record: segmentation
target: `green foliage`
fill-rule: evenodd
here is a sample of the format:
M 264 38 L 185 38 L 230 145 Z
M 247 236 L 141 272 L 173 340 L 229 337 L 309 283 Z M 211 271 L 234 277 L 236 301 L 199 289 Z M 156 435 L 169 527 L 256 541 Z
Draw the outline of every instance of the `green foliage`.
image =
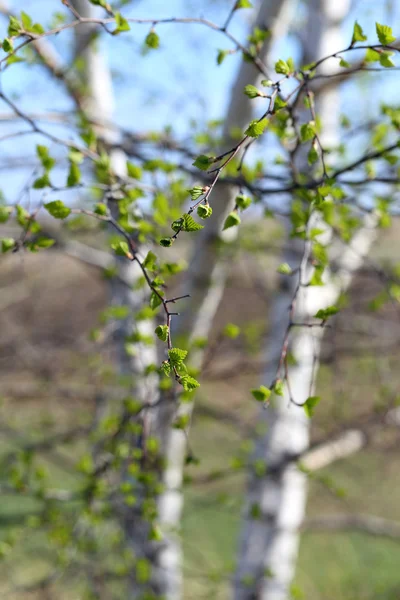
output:
M 148 48 L 153 49 L 158 49 L 160 44 L 160 39 L 157 33 L 153 30 L 151 30 L 148 34 L 145 39 L 145 43 Z
M 207 171 L 212 163 L 214 159 L 203 154 L 198 156 L 192 164 L 194 166 L 200 169 L 200 170 Z
M 122 32 L 131 30 L 128 22 L 119 12 L 115 12 L 115 19 L 117 27 L 116 28 L 113 32 L 114 36 Z
M 212 212 L 212 208 L 208 203 L 206 204 L 200 204 L 197 209 L 197 214 L 200 218 L 205 219 L 211 217 L 213 210 Z
M 251 204 L 252 203 L 252 199 L 248 196 L 242 194 L 238 196 L 237 196 L 235 200 L 235 204 L 240 210 L 244 210 L 248 208 Z
M 183 350 L 179 348 L 172 348 L 168 350 L 168 354 L 170 362 L 172 366 L 177 368 L 182 366 L 185 359 L 187 355 L 187 351 Z
M 190 392 L 196 389 L 200 386 L 199 382 L 194 378 L 188 375 L 185 375 L 180 377 L 179 381 L 183 387 L 183 388 L 186 392 Z
M 277 269 L 277 272 L 284 275 L 290 275 L 294 272 L 288 263 L 283 263 L 279 265 Z
M 235 5 L 235 10 L 239 9 L 248 8 L 253 8 L 253 4 L 249 1 L 251 0 L 237 0 L 236 4 Z
M 364 33 L 361 26 L 359 25 L 357 21 L 356 21 L 353 28 L 352 43 L 353 44 L 357 42 L 362 42 L 367 40 L 367 36 Z
M 245 95 L 247 96 L 251 99 L 253 99 L 257 97 L 264 96 L 264 94 L 257 89 L 254 85 L 253 85 L 250 84 L 245 86 L 244 91 Z
M 232 211 L 234 212 L 229 213 L 224 223 L 223 230 L 225 230 L 238 225 L 242 222 L 237 212 Z
M 227 323 L 229 324 L 226 324 L 223 330 L 223 335 L 228 338 L 231 339 L 235 339 L 239 336 L 240 332 L 240 328 L 236 325 L 232 323 Z
M 171 228 L 177 233 L 181 231 L 192 232 L 200 230 L 204 228 L 204 226 L 199 224 L 194 220 L 192 216 L 187 213 L 185 213 L 178 219 L 172 223 Z
M 311 418 L 314 414 L 316 406 L 318 405 L 320 401 L 320 397 L 316 396 L 310 396 L 303 405 L 304 410 L 307 416 L 307 417 Z
M 2 237 L 1 242 L 2 253 L 5 253 L 11 250 L 15 247 L 15 240 L 12 238 L 3 238 Z
M 272 391 L 263 385 L 262 384 L 259 388 L 255 388 L 251 390 L 251 392 L 254 398 L 259 402 L 267 402 L 270 397 L 272 393 Z
M 71 209 L 64 204 L 61 200 L 56 200 L 45 204 L 44 207 L 49 213 L 52 216 L 57 219 L 64 219 L 71 214 Z
M 396 36 L 393 36 L 392 29 L 391 27 L 385 25 L 379 24 L 377 21 L 376 26 L 376 31 L 379 41 L 382 45 L 386 45 L 390 44 L 396 40 Z
M 114 251 L 116 255 L 131 258 L 132 256 L 128 243 L 125 241 L 119 241 L 114 243 L 113 244 L 112 242 L 111 247 Z
M 324 321 L 330 317 L 338 313 L 339 312 L 339 308 L 335 306 L 330 306 L 324 309 L 319 309 L 315 315 L 313 316 L 316 318 L 324 320 Z
M 300 126 L 300 138 L 303 143 L 311 140 L 315 137 L 316 131 L 315 122 L 313 121 L 308 122 L 310 123 L 306 123 Z
M 245 135 L 249 136 L 250 137 L 257 138 L 264 133 L 264 131 L 266 128 L 269 122 L 267 118 L 264 118 L 260 120 L 253 120 L 245 131 Z
M 294 65 L 293 61 L 290 57 L 287 61 L 282 60 L 284 59 L 279 59 L 275 64 L 275 69 L 276 73 L 286 75 L 288 75 L 294 72 Z
M 169 327 L 166 325 L 160 325 L 156 327 L 155 332 L 157 336 L 161 341 L 166 342 L 167 342 L 169 331 Z

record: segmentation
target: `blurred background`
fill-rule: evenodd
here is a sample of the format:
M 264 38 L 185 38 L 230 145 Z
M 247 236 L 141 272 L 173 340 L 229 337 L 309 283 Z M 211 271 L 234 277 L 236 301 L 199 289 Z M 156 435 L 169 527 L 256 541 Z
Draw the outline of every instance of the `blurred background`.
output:
M 18 600 L 66 600 L 90 598 L 79 570 L 51 577 L 54 547 L 40 526 L 41 499 L 24 493 L 23 474 L 27 468 L 37 485 L 74 492 L 81 486 L 94 414 L 105 396 L 119 400 L 126 395 L 126 382 L 119 374 L 108 331 L 109 269 L 82 260 L 82 247 L 107 252 L 107 232 L 86 218 L 72 219 L 63 228 L 44 216 L 44 229 L 57 240 L 50 250 L 0 255 L 0 559 L 0 597 Z M 363 432 L 363 447 L 351 456 L 310 474 L 308 501 L 292 598 L 312 600 L 395 600 L 400 598 L 400 523 L 399 446 L 400 420 L 395 409 L 400 403 L 400 304 L 385 294 L 385 276 L 400 277 L 398 218 L 393 215 L 390 228 L 380 230 L 377 243 L 353 281 L 342 309 L 325 333 L 316 387 L 322 400 L 312 420 L 312 445 L 351 428 Z M 283 278 L 276 272 L 287 238 L 278 218 L 259 219 L 263 211 L 257 206 L 245 216 L 236 241 L 225 244 L 221 257 L 228 279 L 208 340 L 190 434 L 190 450 L 197 461 L 185 467 L 183 529 L 185 599 L 227 598 L 237 552 L 241 513 L 246 487 L 246 461 L 253 449 L 259 409 L 248 390 L 262 383 L 269 329 L 269 309 Z M 146 160 L 176 161 L 178 154 L 169 147 L 140 146 L 137 137 L 151 132 L 171 136 L 192 152 L 208 149 L 223 120 L 241 57 L 229 55 L 217 69 L 216 52 L 227 43 L 221 36 L 193 24 L 169 24 L 160 31 L 160 50 L 154 53 L 143 46 L 147 29 L 136 27 L 127 36 L 100 36 L 99 46 L 111 70 L 115 94 L 114 121 L 119 129 L 132 134 L 138 155 L 144 152 Z M 1 86 L 19 107 L 52 133 L 75 141 L 74 108 L 62 85 L 47 74 L 28 48 L 24 62 L 11 65 L 1 73 Z M 31 188 L 39 170 L 35 151 L 40 135 L 19 136 L 21 126 L 4 103 L 0 108 L 1 203 L 7 205 L 19 204 L 30 211 L 57 195 Z M 381 102 L 395 102 L 400 90 L 398 71 L 361 74 L 341 86 L 340 109 L 359 133 L 348 139 L 345 126 L 339 132 L 352 157 L 370 145 L 371 134 L 364 124 L 379 121 Z M 203 16 L 220 24 L 233 4 L 229 0 L 149 1 L 128 4 L 123 15 L 136 17 Z M 376 22 L 399 23 L 400 1 L 388 0 L 380 3 L 355 0 L 341 26 L 344 41 L 350 39 L 355 18 L 370 35 Z M 56 0 L 12 1 L 6 6 L 0 1 L 2 39 L 6 35 L 8 10 L 18 15 L 22 9 L 48 29 L 71 17 Z M 272 49 L 272 63 L 282 56 L 300 60 L 302 39 L 307 30 L 307 2 L 298 2 L 289 31 Z M 63 60 L 79 69 L 79 57 L 74 57 L 73 31 L 67 30 L 51 40 Z M 152 190 L 173 186 L 181 176 L 147 169 L 143 182 Z M 328 517 L 339 513 L 384 518 L 375 529 L 356 522 L 327 525 Z M 70 206 L 92 206 L 95 191 L 67 189 L 61 198 Z M 231 24 L 235 36 L 245 39 L 254 14 L 240 10 Z M 54 187 L 63 186 L 67 157 L 55 146 L 50 149 L 57 160 L 53 178 Z M 250 164 L 276 156 L 277 145 L 262 143 L 250 153 Z M 190 240 L 181 237 L 173 249 L 174 260 L 189 263 L 192 250 Z M 15 237 L 19 225 L 12 220 L 0 225 L 0 238 Z M 152 212 L 153 191 L 138 200 L 145 214 Z M 170 282 L 171 295 L 179 289 L 185 274 L 177 274 Z M 63 523 L 51 534 L 62 541 Z M 9 489 L 14 477 L 17 491 Z M 183 203 L 178 191 L 177 208 Z M 272 207 L 280 200 L 271 198 Z

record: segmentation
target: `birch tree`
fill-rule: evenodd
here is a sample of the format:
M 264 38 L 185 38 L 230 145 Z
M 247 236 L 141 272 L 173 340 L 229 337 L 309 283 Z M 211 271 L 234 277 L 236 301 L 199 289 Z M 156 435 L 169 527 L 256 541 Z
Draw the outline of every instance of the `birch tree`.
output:
M 29 199 L 0 205 L 0 222 L 13 224 L 13 235 L 1 237 L 2 253 L 10 255 L 49 248 L 55 241 L 43 233 L 39 212 L 69 224 L 72 216 L 88 217 L 115 234 L 107 243 L 120 272 L 111 282 L 111 306 L 103 315 L 106 326 L 112 324 L 121 372 L 129 376 L 129 396 L 117 401 L 110 392 L 110 414 L 94 416 L 92 425 L 75 432 L 63 431 L 7 455 L 6 493 L 23 494 L 39 502 L 41 511 L 34 527 L 43 527 L 55 558 L 50 581 L 65 575 L 86 577 L 94 597 L 177 597 L 181 594 L 180 553 L 174 530 L 180 521 L 182 469 L 194 391 L 200 386 L 192 366 L 201 367 L 202 353 L 189 344 L 190 355 L 177 341 L 182 334 L 190 341 L 209 334 L 211 322 L 222 293 L 226 272 L 213 242 L 221 239 L 221 228 L 234 235 L 242 213 L 253 203 L 279 216 L 283 208 L 268 202 L 272 197 L 295 198 L 288 208 L 294 234 L 300 241 L 302 258 L 299 265 L 294 244 L 280 271 L 291 274 L 292 286 L 276 299 L 271 357 L 279 363 L 265 385 L 253 391 L 255 399 L 267 401 L 274 391 L 270 407 L 263 413 L 271 418 L 271 434 L 259 441 L 258 452 L 269 464 L 266 480 L 255 478 L 239 563 L 235 594 L 286 594 L 292 574 L 298 534 L 305 501 L 305 481 L 288 460 L 301 454 L 308 444 L 308 426 L 301 403 L 310 415 L 317 401 L 312 389 L 324 324 L 336 310 L 335 302 L 368 250 L 373 235 L 355 219 L 348 196 L 352 185 L 369 184 L 372 175 L 362 178 L 362 166 L 387 159 L 380 172 L 382 180 L 398 184 L 393 158 L 397 151 L 398 110 L 385 107 L 381 116 L 387 120 L 387 131 L 373 151 L 364 151 L 358 159 L 328 160 L 325 146 L 333 143 L 322 136 L 314 108 L 312 84 L 337 74 L 324 72 L 324 64 L 339 62 L 342 77 L 350 77 L 372 62 L 387 70 L 396 49 L 391 27 L 376 23 L 377 42 L 368 43 L 360 24 L 355 24 L 351 43 L 340 51 L 332 37 L 315 62 L 316 39 L 308 66 L 296 65 L 291 58 L 277 60 L 274 75 L 266 64 L 272 43 L 287 29 L 291 3 L 262 3 L 252 31 L 244 42 L 232 33 L 230 22 L 240 10 L 253 8 L 248 0 L 237 0 L 221 25 L 200 17 L 125 17 L 125 4 L 115 8 L 105 0 L 62 2 L 66 10 L 53 26 L 43 26 L 26 13 L 9 13 L 0 62 L 2 69 L 12 69 L 27 48 L 65 89 L 76 108 L 73 119 L 64 121 L 64 133 L 52 130 L 14 98 L 6 78 L 0 90 L 0 100 L 20 128 L 1 138 L 1 142 L 33 136 L 35 169 L 24 188 Z M 243 58 L 217 151 L 210 141 L 210 152 L 164 132 L 122 132 L 113 122 L 113 93 L 109 69 L 93 43 L 101 31 L 112 43 L 116 36 L 129 36 L 131 28 L 147 28 L 142 40 L 147 51 L 158 50 L 163 25 L 202 27 L 219 35 L 230 47 L 216 52 L 218 65 L 236 52 Z M 32 466 L 41 448 L 51 449 L 79 435 L 84 448 L 75 469 L 80 479 L 72 492 L 58 480 L 56 487 Z M 70 30 L 76 32 L 76 50 L 84 59 L 84 74 L 81 78 L 61 61 L 50 42 Z M 193 257 L 183 280 L 183 295 L 173 296 L 168 287 L 171 275 L 181 272 L 181 265 L 171 257 L 184 236 L 195 238 Z M 264 150 L 259 141 L 265 132 L 271 145 L 281 145 L 287 159 L 278 174 L 268 155 L 262 165 L 252 169 L 249 148 Z M 347 246 L 333 261 L 327 260 L 335 224 Z M 390 202 L 375 197 L 379 225 L 390 220 Z M 327 108 L 330 91 L 319 99 L 319 113 L 327 119 L 333 111 Z M 305 169 L 300 159 L 304 143 L 312 169 Z M 189 293 L 188 308 L 182 316 L 176 307 Z M 309 115 L 306 123 L 299 105 L 305 97 Z M 361 53 L 363 62 L 351 64 L 345 59 Z M 329 28 L 334 31 L 339 15 L 330 15 Z M 147 212 L 138 211 L 138 198 L 144 198 Z M 297 366 L 288 366 L 289 344 Z M 74 203 L 59 198 L 66 191 L 74 196 Z M 283 444 L 276 442 L 282 431 L 290 431 Z M 257 112 L 252 120 L 251 102 L 257 98 Z M 253 527 L 256 514 L 269 518 Z M 77 243 L 71 250 L 89 257 Z M 356 183 L 344 177 L 357 172 Z M 81 191 L 86 190 L 88 202 L 82 203 Z M 240 136 L 232 135 L 232 126 L 240 129 Z M 292 512 L 294 489 L 298 499 Z M 273 474 L 274 485 L 264 485 Z M 161 483 L 163 476 L 167 489 L 164 495 Z M 96 265 L 104 255 L 96 253 Z M 30 194 L 37 194 L 34 207 Z M 263 577 L 269 568 L 273 577 Z
M 368 217 L 338 258 L 335 273 L 325 271 L 323 288 L 312 285 L 314 269 L 310 263 L 312 256 L 312 241 L 305 239 L 303 254 L 296 239 L 290 241 L 281 262 L 293 270 L 292 284 L 281 286 L 271 309 L 266 361 L 269 366 L 264 376 L 266 385 L 275 390 L 285 380 L 285 390 L 276 392 L 270 405 L 262 410 L 260 417 L 265 424 L 266 433 L 257 440 L 253 461 L 264 462 L 266 471 L 264 477 L 254 472 L 250 477 L 233 594 L 236 599 L 259 598 L 266 600 L 282 600 L 288 598 L 295 571 L 299 540 L 299 531 L 305 515 L 307 476 L 295 462 L 295 458 L 304 454 L 309 444 L 310 416 L 317 398 L 315 394 L 315 382 L 324 327 L 301 327 L 309 323 L 319 310 L 328 310 L 338 302 L 340 296 L 349 286 L 353 276 L 362 264 L 376 236 L 376 218 Z M 336 2 L 334 8 L 328 1 L 309 1 L 307 33 L 302 36 L 305 49 L 305 63 L 327 55 L 328 48 L 343 46 L 339 27 L 349 8 L 348 1 Z M 317 94 L 316 106 L 323 125 L 321 147 L 333 148 L 337 146 L 338 112 L 340 97 L 338 88 L 333 86 Z M 321 228 L 324 246 L 332 244 L 332 231 L 311 214 L 309 227 Z M 295 366 L 287 366 L 286 359 L 289 348 Z M 326 63 L 324 73 L 332 72 L 332 64 Z M 304 170 L 304 154 L 300 159 Z

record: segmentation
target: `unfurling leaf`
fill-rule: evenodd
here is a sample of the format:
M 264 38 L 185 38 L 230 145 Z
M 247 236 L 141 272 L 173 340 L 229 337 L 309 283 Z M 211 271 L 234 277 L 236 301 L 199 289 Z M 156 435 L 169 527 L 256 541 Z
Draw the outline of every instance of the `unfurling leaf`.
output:
M 160 41 L 158 34 L 154 31 L 153 30 L 148 33 L 148 34 L 145 39 L 145 42 L 146 46 L 152 49 L 156 49 L 159 47 Z
M 252 8 L 253 6 L 250 0 L 237 0 L 237 1 L 235 5 L 234 10 L 242 9 L 247 8 Z
M 241 194 L 242 195 L 237 196 L 235 200 L 236 205 L 239 209 L 244 210 L 250 206 L 253 200 L 249 197 Z
M 272 391 L 266 387 L 262 385 L 258 388 L 255 388 L 251 390 L 251 392 L 254 398 L 259 402 L 267 402 L 272 393 Z
M 213 161 L 213 158 L 205 155 L 199 155 L 192 164 L 194 166 L 200 169 L 200 170 L 207 171 Z
M 396 36 L 393 36 L 392 29 L 391 27 L 384 25 L 380 24 L 376 21 L 376 32 L 379 40 L 382 45 L 386 45 L 390 44 L 396 40 Z
M 5 253 L 9 251 L 15 247 L 15 240 L 12 238 L 4 238 L 2 239 L 1 240 L 1 245 L 2 253 Z
M 294 272 L 288 263 L 283 263 L 279 265 L 277 269 L 277 272 L 284 275 L 290 275 Z
M 280 74 L 287 75 L 291 72 L 291 70 L 290 66 L 287 61 L 280 59 L 275 64 L 275 69 L 276 73 Z
M 352 44 L 359 42 L 366 41 L 367 37 L 364 33 L 361 26 L 359 25 L 357 21 L 354 23 L 352 39 Z
M 253 99 L 257 97 L 264 96 L 264 94 L 257 89 L 254 85 L 249 84 L 245 86 L 244 90 L 244 94 L 247 96 L 251 99 Z
M 256 138 L 263 134 L 263 133 L 269 122 L 267 118 L 265 118 L 261 120 L 252 120 L 245 132 L 245 135 Z
M 155 332 L 157 336 L 161 341 L 166 342 L 168 338 L 169 331 L 169 327 L 166 325 L 160 325 L 156 327 Z
M 200 218 L 205 219 L 209 218 L 212 214 L 212 207 L 208 204 L 200 204 L 197 209 L 197 213 Z
M 325 320 L 331 316 L 336 315 L 339 311 L 339 309 L 335 306 L 331 306 L 324 309 L 320 309 L 314 316 L 316 318 L 320 319 Z
M 174 240 L 170 237 L 167 237 L 160 239 L 159 244 L 164 247 L 168 247 L 172 246 Z
M 200 387 L 200 383 L 194 378 L 188 375 L 183 375 L 185 376 L 180 377 L 179 381 L 183 387 L 185 391 L 189 392 L 192 391 L 197 388 Z
M 316 133 L 315 126 L 315 122 L 313 121 L 308 122 L 310 123 L 306 123 L 300 126 L 300 138 L 302 142 L 306 142 L 314 138 Z
M 239 216 L 236 212 L 231 212 L 227 217 L 224 224 L 223 230 L 225 230 L 238 225 L 242 222 Z
M 315 407 L 317 406 L 320 401 L 320 397 L 316 396 L 310 396 L 303 405 L 304 410 L 307 416 L 307 417 L 311 418 L 313 415 L 315 411 Z
M 228 323 L 224 328 L 223 330 L 223 334 L 227 337 L 231 339 L 235 339 L 239 336 L 240 332 L 240 328 L 236 325 L 232 323 Z
M 196 186 L 191 189 L 187 190 L 189 193 L 191 197 L 191 200 L 194 201 L 201 197 L 205 192 L 207 190 L 202 186 Z
M 182 364 L 185 359 L 187 355 L 187 351 L 183 350 L 179 348 L 171 348 L 168 352 L 169 358 L 172 365 L 176 367 L 182 365 Z
M 120 256 L 124 256 L 131 259 L 133 258 L 133 256 L 130 250 L 128 243 L 125 241 L 118 241 L 118 242 L 111 244 L 111 248 L 115 251 L 116 255 Z
M 128 22 L 119 12 L 115 12 L 115 19 L 117 27 L 116 28 L 112 33 L 115 35 L 119 34 L 120 32 L 129 31 L 130 27 Z
M 44 207 L 49 213 L 52 216 L 57 219 L 64 219 L 70 215 L 71 209 L 64 204 L 61 200 L 56 200 L 45 204 Z

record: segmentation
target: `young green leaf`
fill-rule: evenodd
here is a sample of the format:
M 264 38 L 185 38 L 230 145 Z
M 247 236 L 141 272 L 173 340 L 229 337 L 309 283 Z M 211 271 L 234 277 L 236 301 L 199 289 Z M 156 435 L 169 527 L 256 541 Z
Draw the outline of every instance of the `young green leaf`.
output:
M 8 53 L 12 51 L 13 49 L 13 42 L 11 39 L 7 38 L 6 37 L 3 41 L 2 47 L 5 52 Z
M 396 36 L 393 36 L 392 29 L 391 27 L 384 25 L 380 24 L 376 21 L 376 31 L 379 41 L 382 45 L 386 45 L 390 44 L 396 40 Z
M 128 161 L 127 164 L 127 170 L 128 176 L 134 179 L 140 180 L 142 176 L 142 169 L 137 165 L 133 164 L 133 163 Z
M 129 31 L 130 27 L 128 22 L 119 12 L 115 12 L 115 19 L 117 27 L 116 28 L 112 33 L 115 35 L 119 34 L 120 32 Z
M 152 310 L 154 310 L 157 308 L 162 304 L 162 299 L 160 296 L 164 295 L 163 294 L 161 290 L 157 295 L 154 291 L 153 291 L 150 296 L 149 305 Z
M 128 244 L 126 241 L 119 241 L 111 244 L 111 247 L 118 256 L 124 256 L 129 258 L 132 259 L 133 257 Z
M 263 134 L 263 133 L 269 122 L 267 118 L 265 118 L 261 120 L 252 120 L 245 132 L 245 136 L 246 135 L 250 137 L 256 138 Z
M 343 68 L 350 68 L 351 66 L 351 64 L 342 58 L 341 57 L 339 65 Z
M 396 66 L 394 62 L 390 59 L 390 56 L 394 53 L 390 52 L 381 52 L 379 59 L 380 65 L 386 68 L 391 68 Z
M 313 121 L 308 122 L 310 123 L 306 123 L 300 126 L 300 138 L 303 143 L 313 139 L 315 136 L 316 131 L 315 128 L 315 122 Z
M 197 213 L 200 218 L 205 219 L 209 218 L 212 214 L 212 207 L 208 204 L 200 204 L 197 209 Z
M 281 379 L 277 379 L 273 386 L 272 391 L 277 395 L 282 397 L 284 394 L 284 383 Z
M 315 407 L 317 406 L 320 401 L 320 397 L 316 396 L 310 396 L 303 405 L 304 410 L 307 416 L 307 417 L 311 418 L 313 415 L 315 411 Z
M 226 50 L 219 49 L 217 53 L 217 64 L 220 66 L 228 54 L 229 52 Z
M 159 48 L 160 40 L 158 35 L 155 31 L 151 30 L 148 34 L 145 39 L 145 42 L 146 46 L 152 49 L 156 49 Z
M 160 325 L 156 327 L 155 332 L 157 336 L 161 341 L 166 342 L 167 342 L 169 331 L 169 327 L 166 325 Z
M 42 189 L 46 187 L 49 187 L 51 184 L 48 173 L 47 172 L 35 180 L 33 184 L 33 188 L 36 189 Z
M 276 73 L 280 74 L 287 75 L 290 73 L 290 68 L 289 63 L 281 59 L 279 59 L 275 64 L 275 69 Z
M 3 238 L 1 241 L 2 254 L 3 253 L 5 253 L 11 250 L 15 247 L 15 240 L 12 238 Z
M 67 180 L 67 186 L 70 187 L 74 187 L 72 186 L 78 185 L 81 179 L 81 172 L 79 167 L 77 163 L 71 161 L 68 175 Z
M 319 309 L 318 312 L 313 316 L 316 318 L 320 319 L 325 320 L 331 316 L 336 315 L 339 311 L 339 309 L 335 306 L 331 306 L 324 309 Z
M 205 192 L 207 190 L 202 186 L 196 186 L 191 189 L 187 190 L 191 197 L 191 200 L 194 201 L 201 197 Z
M 242 211 L 246 209 L 251 205 L 252 201 L 251 197 L 246 196 L 242 194 L 241 194 L 236 197 L 235 202 L 237 207 Z
M 224 224 L 223 230 L 225 230 L 238 225 L 242 222 L 239 216 L 236 212 L 231 212 L 227 217 Z
M 1 206 L 0 204 L 0 223 L 6 223 L 8 220 L 13 209 L 9 206 Z
M 155 254 L 151 251 L 149 251 L 146 256 L 142 264 L 143 267 L 150 271 L 154 271 L 156 268 L 156 264 L 157 258 Z
M 194 166 L 200 169 L 200 170 L 207 171 L 212 163 L 214 159 L 205 155 L 199 155 L 192 164 Z
M 71 209 L 64 204 L 61 200 L 56 200 L 45 204 L 44 207 L 49 213 L 52 216 L 57 219 L 64 219 L 70 215 Z
M 229 338 L 230 339 L 235 339 L 239 336 L 240 332 L 240 328 L 236 325 L 232 323 L 228 323 L 224 328 L 223 331 L 223 335 Z
M 353 29 L 352 42 L 352 44 L 359 42 L 366 41 L 367 37 L 364 33 L 361 26 L 359 25 L 357 21 L 355 21 Z
M 188 392 L 192 391 L 197 388 L 200 387 L 200 383 L 194 378 L 188 375 L 183 375 L 185 376 L 180 377 L 179 381 L 183 387 L 186 392 Z
M 172 246 L 174 240 L 170 237 L 167 237 L 160 239 L 159 244 L 164 247 L 168 247 Z
M 169 358 L 172 365 L 176 367 L 181 365 L 185 359 L 187 355 L 187 351 L 183 350 L 179 348 L 171 348 L 168 352 Z
M 283 263 L 279 265 L 277 269 L 277 272 L 284 275 L 290 275 L 294 272 L 288 263 Z
M 247 8 L 252 8 L 253 6 L 250 0 L 237 0 L 237 1 L 235 5 L 234 10 L 242 9 Z
M 244 90 L 244 94 L 250 98 L 251 99 L 253 99 L 260 96 L 264 96 L 264 94 L 257 89 L 254 85 L 249 84 L 245 86 Z
M 8 35 L 9 37 L 13 37 L 17 36 L 22 32 L 23 28 L 23 26 L 17 18 L 13 16 L 10 16 L 9 19 L 8 31 Z
M 272 393 L 272 391 L 266 387 L 262 385 L 258 388 L 252 388 L 251 392 L 254 398 L 259 402 L 267 402 Z

